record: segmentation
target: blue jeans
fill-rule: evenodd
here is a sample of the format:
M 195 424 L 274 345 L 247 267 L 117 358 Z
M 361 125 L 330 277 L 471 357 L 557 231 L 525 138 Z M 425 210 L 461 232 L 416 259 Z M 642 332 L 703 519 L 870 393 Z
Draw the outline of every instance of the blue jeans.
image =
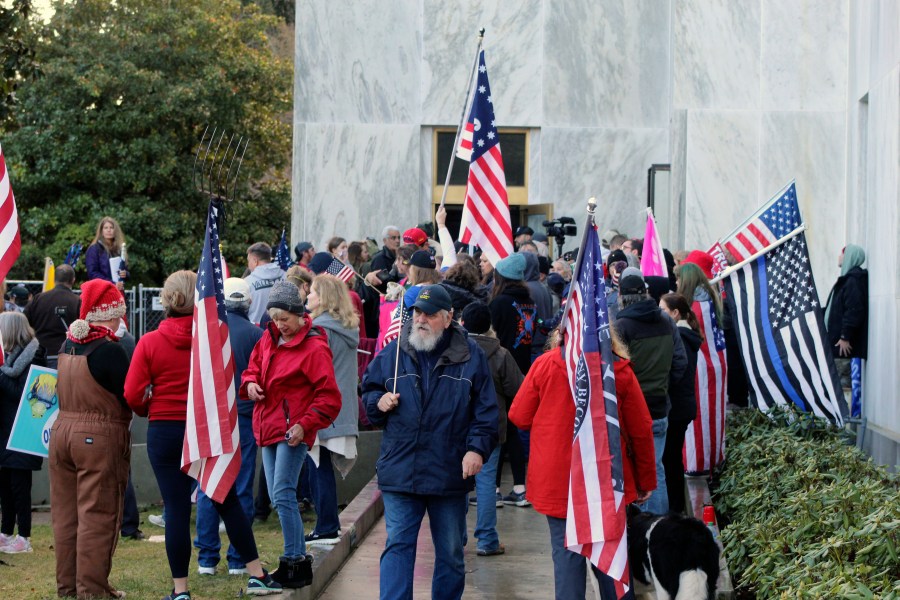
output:
M 320 446 L 320 462 L 317 468 L 311 458 L 307 456 L 306 470 L 309 475 L 308 479 L 317 516 L 317 520 L 314 532 L 321 535 L 330 534 L 340 530 L 335 475 L 331 460 L 331 453 L 327 448 Z
M 253 497 L 253 484 L 255 475 L 257 448 L 252 429 L 252 416 L 239 415 L 238 421 L 241 450 L 241 466 L 235 482 L 235 489 L 242 509 L 252 524 L 254 514 Z M 202 567 L 215 567 L 220 559 L 221 542 L 219 532 L 219 515 L 215 510 L 211 501 L 201 489 L 197 497 L 196 527 L 197 533 L 194 544 L 198 549 L 198 564 Z M 230 543 L 227 554 L 228 569 L 238 569 L 245 568 L 246 564 L 234 547 Z
M 418 533 L 426 510 L 429 517 L 435 558 L 432 585 L 432 600 L 460 600 L 465 586 L 465 565 L 463 551 L 463 540 L 466 530 L 466 495 L 436 496 L 410 494 L 384 491 L 383 496 L 387 538 L 380 562 L 380 600 L 413 600 L 413 581 Z
M 663 453 L 665 448 L 666 434 L 668 427 L 668 417 L 652 421 L 652 426 L 656 463 L 656 469 L 657 489 L 653 491 L 649 499 L 644 503 L 639 505 L 640 511 L 658 514 L 666 514 L 669 510 L 668 494 L 666 483 L 664 466 L 662 460 Z
M 477 550 L 495 551 L 499 545 L 499 538 L 496 528 L 497 518 L 495 478 L 499 461 L 500 447 L 498 446 L 491 454 L 479 473 L 475 476 L 477 505 L 476 512 L 476 524 L 474 535 L 477 540 Z
M 262 448 L 263 463 L 268 485 L 268 491 L 279 517 L 283 532 L 284 542 L 284 557 L 289 558 L 301 558 L 305 556 L 305 539 L 302 521 L 298 506 L 296 490 L 301 467 L 306 458 L 308 447 L 302 443 L 293 448 L 285 441 Z
M 551 549 L 553 564 L 556 600 L 584 600 L 586 591 L 586 570 L 589 563 L 586 557 L 566 549 L 565 542 L 566 520 L 559 518 L 547 516 L 550 533 Z M 613 579 L 600 571 L 591 564 L 592 573 L 598 581 L 602 600 L 617 600 Z M 624 596 L 624 600 L 634 600 L 633 584 L 628 593 Z

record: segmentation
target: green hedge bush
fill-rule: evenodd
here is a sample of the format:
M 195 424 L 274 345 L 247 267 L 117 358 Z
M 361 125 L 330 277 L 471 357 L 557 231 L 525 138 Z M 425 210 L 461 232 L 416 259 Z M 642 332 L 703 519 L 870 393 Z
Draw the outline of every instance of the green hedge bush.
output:
M 803 414 L 780 412 L 769 417 L 757 410 L 738 410 L 729 416 L 727 461 L 715 492 L 716 506 L 727 525 L 722 533 L 725 554 L 739 593 L 760 598 L 871 598 L 900 599 L 900 478 L 873 463 L 856 448 L 848 445 L 843 433 Z

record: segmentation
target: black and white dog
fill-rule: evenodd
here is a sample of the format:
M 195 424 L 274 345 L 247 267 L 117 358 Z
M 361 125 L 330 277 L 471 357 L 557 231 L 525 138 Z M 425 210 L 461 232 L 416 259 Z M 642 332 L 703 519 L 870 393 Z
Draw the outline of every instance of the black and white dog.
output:
M 709 529 L 699 520 L 672 513 L 665 515 L 642 513 L 637 507 L 630 505 L 627 512 L 629 525 L 627 529 L 629 561 L 634 578 L 648 585 L 652 579 L 659 600 L 714 600 L 719 570 L 719 549 Z

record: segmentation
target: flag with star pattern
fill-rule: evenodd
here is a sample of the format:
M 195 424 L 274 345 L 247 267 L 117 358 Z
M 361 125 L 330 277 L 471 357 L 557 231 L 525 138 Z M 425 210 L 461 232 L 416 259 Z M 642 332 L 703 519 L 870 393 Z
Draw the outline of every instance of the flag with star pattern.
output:
M 794 182 L 791 182 L 754 214 L 743 224 L 723 239 L 721 243 L 732 255 L 738 263 L 745 260 L 781 239 L 798 227 L 801 223 L 796 191 Z
M 811 269 L 805 235 L 801 233 L 732 273 L 725 281 L 726 299 L 735 317 L 741 355 L 757 405 L 762 411 L 780 405 L 792 405 L 842 426 L 844 399 L 824 324 L 823 314 Z
M 619 598 L 627 591 L 630 578 L 627 553 L 627 538 L 625 534 L 626 508 L 624 501 L 624 479 L 611 336 L 604 281 L 603 264 L 597 228 L 589 215 L 560 331 L 564 333 L 562 350 L 573 400 L 576 406 L 567 510 L 565 544 L 569 550 L 588 557 L 595 566 L 615 580 Z
M 279 243 L 276 250 L 275 258 L 279 266 L 283 271 L 287 271 L 291 267 L 293 263 L 291 259 L 290 251 L 286 237 L 286 229 L 283 228 Z
M 231 351 L 224 299 L 224 277 L 219 243 L 218 224 L 222 209 L 220 201 L 212 200 L 209 205 L 203 249 L 195 287 L 191 351 L 191 361 L 184 442 L 181 465 L 183 471 L 197 480 L 200 488 L 214 501 L 221 503 L 236 480 L 241 460 L 234 377 L 234 362 Z

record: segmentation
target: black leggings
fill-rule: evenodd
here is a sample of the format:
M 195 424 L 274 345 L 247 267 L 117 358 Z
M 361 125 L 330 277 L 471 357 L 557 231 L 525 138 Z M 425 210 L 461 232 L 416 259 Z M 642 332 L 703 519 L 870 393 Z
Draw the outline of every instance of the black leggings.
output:
M 0 533 L 9 536 L 13 535 L 16 524 L 18 524 L 18 534 L 28 539 L 31 535 L 31 526 L 32 522 L 31 509 L 31 498 L 32 478 L 33 474 L 31 470 L 2 467 L 0 471 L 0 512 L 2 512 L 2 520 L 0 520 Z
M 179 421 L 150 421 L 147 433 L 147 451 L 165 506 L 165 545 L 172 577 L 177 579 L 188 576 L 191 551 L 191 494 L 195 480 L 180 470 L 185 424 Z M 211 502 L 224 522 L 230 541 L 246 564 L 257 559 L 258 553 L 250 522 L 247 518 L 232 486 L 223 503 Z
M 686 431 L 691 422 L 686 420 L 674 420 L 670 418 L 668 425 L 662 461 L 665 473 L 670 512 L 683 513 L 685 509 L 685 488 L 684 465 L 682 452 L 684 444 Z
M 511 421 L 507 421 L 507 427 L 506 440 L 503 445 L 500 455 L 497 469 L 496 486 L 500 487 L 504 461 L 504 450 L 508 455 L 511 469 L 513 477 L 514 485 L 525 485 L 526 481 L 526 463 L 524 449 L 519 433 L 519 431 Z

